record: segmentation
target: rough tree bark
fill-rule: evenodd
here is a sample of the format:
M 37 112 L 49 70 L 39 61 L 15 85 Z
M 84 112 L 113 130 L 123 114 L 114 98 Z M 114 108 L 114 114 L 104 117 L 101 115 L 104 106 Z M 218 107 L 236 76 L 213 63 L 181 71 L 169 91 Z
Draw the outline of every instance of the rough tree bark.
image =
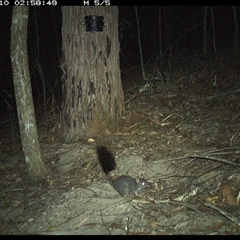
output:
M 119 56 L 118 19 L 118 7 L 107 6 L 97 7 L 83 7 L 74 6 L 68 7 L 63 6 L 62 9 L 62 41 L 63 43 L 62 48 L 64 55 L 62 66 L 65 70 L 66 76 L 64 83 L 63 96 L 63 108 L 62 117 L 64 140 L 68 142 L 76 141 L 85 136 L 95 136 L 104 134 L 108 131 L 115 131 L 120 117 L 124 111 L 124 99 L 120 75 Z M 103 27 L 103 32 L 86 32 L 86 26 L 81 24 L 85 17 L 90 15 L 103 16 L 107 25 Z
M 11 58 L 13 78 L 14 87 L 17 109 L 19 125 L 21 137 L 23 151 L 29 176 L 33 180 L 37 181 L 45 178 L 47 174 L 46 168 L 42 158 L 41 150 L 37 131 L 35 114 L 34 109 L 31 87 L 29 68 L 28 58 L 27 51 L 27 33 L 28 21 L 29 7 L 18 6 L 13 8 L 11 31 Z

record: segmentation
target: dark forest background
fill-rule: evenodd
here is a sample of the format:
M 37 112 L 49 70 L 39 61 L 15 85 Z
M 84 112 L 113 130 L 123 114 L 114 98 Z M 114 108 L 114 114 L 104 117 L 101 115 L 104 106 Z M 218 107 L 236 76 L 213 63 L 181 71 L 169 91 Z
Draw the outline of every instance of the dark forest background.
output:
M 141 34 L 142 54 L 144 64 L 159 64 L 163 69 L 169 67 L 169 61 L 173 62 L 192 56 L 221 58 L 223 61 L 226 56 L 233 56 L 234 28 L 232 6 L 216 6 L 212 7 L 212 15 L 208 9 L 207 27 L 208 39 L 208 50 L 207 55 L 203 56 L 203 15 L 204 7 L 188 6 L 162 6 L 159 16 L 159 6 L 145 6 L 143 7 L 137 7 Z M 40 106 L 46 103 L 47 99 L 54 99 L 56 104 L 61 103 L 61 38 L 61 7 L 30 7 L 29 20 L 28 43 L 29 65 L 30 69 L 35 107 Z M 15 109 L 15 105 L 10 57 L 10 29 L 11 23 L 12 7 L 2 7 L 0 10 L 0 36 L 1 40 L 0 51 L 0 105 L 1 117 L 5 116 L 5 112 Z M 135 6 L 121 6 L 119 9 L 119 29 L 121 69 L 130 68 L 136 66 L 140 66 L 140 58 L 138 38 L 138 32 L 135 9 Z M 162 50 L 160 53 L 160 41 L 162 44 Z M 239 16 L 239 7 L 237 7 L 237 13 Z M 214 52 L 214 43 L 216 48 Z

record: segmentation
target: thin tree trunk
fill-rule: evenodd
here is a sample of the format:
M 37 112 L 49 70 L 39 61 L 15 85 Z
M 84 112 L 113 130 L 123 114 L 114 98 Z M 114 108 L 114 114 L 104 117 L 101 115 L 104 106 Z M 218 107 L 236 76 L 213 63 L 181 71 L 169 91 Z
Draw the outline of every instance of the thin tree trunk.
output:
M 19 6 L 13 8 L 11 31 L 11 57 L 13 77 L 13 81 L 16 101 L 19 125 L 21 137 L 23 151 L 28 172 L 29 176 L 32 180 L 40 180 L 45 178 L 47 174 L 46 168 L 42 158 L 41 150 L 37 131 L 35 114 L 32 95 L 29 68 L 27 49 L 27 33 L 28 21 L 29 7 Z
M 233 46 L 234 54 L 235 57 L 238 57 L 238 42 L 239 40 L 238 41 L 239 36 L 238 38 L 239 32 L 238 27 L 239 23 L 238 25 L 238 19 L 237 15 L 236 6 L 232 6 L 233 13 L 234 27 L 234 42 Z
M 207 10 L 208 6 L 206 6 L 204 7 L 203 22 L 203 54 L 206 55 L 207 53 Z
M 217 55 L 216 44 L 216 37 L 215 28 L 215 24 L 214 19 L 212 6 L 210 6 L 211 19 L 212 23 L 213 35 L 213 46 L 215 54 L 215 58 L 217 59 Z
M 159 16 L 158 14 L 159 20 L 159 50 L 160 58 L 161 66 L 163 66 L 163 55 L 162 57 L 163 53 L 162 38 L 162 13 L 161 15 L 162 8 L 163 7 L 159 6 Z
M 137 6 L 135 6 L 135 11 L 137 24 L 138 34 L 138 42 L 140 54 L 141 65 L 142 71 L 142 75 L 144 80 L 146 80 L 144 67 L 143 60 L 142 48 L 141 43 L 141 36 L 139 24 L 138 13 Z

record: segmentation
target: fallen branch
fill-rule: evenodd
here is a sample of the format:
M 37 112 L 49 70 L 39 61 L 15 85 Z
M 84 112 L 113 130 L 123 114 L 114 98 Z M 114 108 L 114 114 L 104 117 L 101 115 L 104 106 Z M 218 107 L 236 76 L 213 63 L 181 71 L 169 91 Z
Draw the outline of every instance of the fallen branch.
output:
M 206 155 L 198 156 L 191 156 L 191 155 L 188 157 L 193 158 L 200 158 L 209 160 L 221 162 L 231 165 L 235 166 L 240 168 L 240 163 L 233 162 L 229 160 L 218 158 L 211 157 Z
M 217 211 L 228 219 L 235 223 L 236 224 L 238 225 L 236 226 L 240 226 L 240 220 L 231 214 L 217 207 L 210 203 L 205 203 L 201 201 L 204 205 Z

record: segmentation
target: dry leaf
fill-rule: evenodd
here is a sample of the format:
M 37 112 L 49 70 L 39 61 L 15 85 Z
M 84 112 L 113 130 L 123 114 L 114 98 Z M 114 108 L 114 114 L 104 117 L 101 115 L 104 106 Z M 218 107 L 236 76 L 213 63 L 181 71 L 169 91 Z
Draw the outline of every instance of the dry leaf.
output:
M 148 224 L 151 229 L 155 230 L 157 227 L 157 222 L 155 221 L 148 221 Z

